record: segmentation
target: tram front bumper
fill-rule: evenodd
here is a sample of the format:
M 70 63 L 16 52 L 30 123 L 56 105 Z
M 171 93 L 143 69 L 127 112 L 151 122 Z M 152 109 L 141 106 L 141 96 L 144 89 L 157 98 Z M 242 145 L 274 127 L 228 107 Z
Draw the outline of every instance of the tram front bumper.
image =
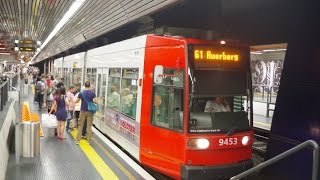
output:
M 192 166 L 182 165 L 181 168 L 181 179 L 185 180 L 190 179 L 202 179 L 200 180 L 209 179 L 211 180 L 214 179 L 229 178 L 238 174 L 248 169 L 253 167 L 253 163 L 251 159 L 246 161 L 242 161 L 238 163 L 231 164 L 218 166 Z

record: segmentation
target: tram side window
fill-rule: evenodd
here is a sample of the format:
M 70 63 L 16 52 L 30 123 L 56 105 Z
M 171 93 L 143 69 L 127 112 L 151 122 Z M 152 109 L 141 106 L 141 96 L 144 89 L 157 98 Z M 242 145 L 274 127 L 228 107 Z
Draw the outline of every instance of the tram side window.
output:
M 138 69 L 123 69 L 122 72 L 121 88 L 120 99 L 120 112 L 125 115 L 131 117 L 129 118 L 135 119 L 136 115 L 137 92 L 138 86 L 137 87 L 138 76 Z
M 82 69 L 80 68 L 74 68 L 73 71 L 73 75 L 72 84 L 76 84 L 81 83 L 81 77 Z
M 175 76 L 164 77 L 161 84 L 154 84 L 153 91 L 152 119 L 152 124 L 162 127 L 179 131 L 183 131 L 183 69 L 178 73 L 178 69 L 164 69 L 164 74 L 171 74 Z
M 64 85 L 65 87 L 69 87 L 70 83 L 70 76 L 71 78 L 70 74 L 70 70 L 68 68 L 64 68 L 63 76 L 61 77 L 65 77 L 64 80 Z
M 95 85 L 96 83 L 96 79 L 97 69 L 96 68 L 92 68 L 92 72 L 90 81 L 91 83 L 91 84 Z
M 110 68 L 109 74 L 108 85 L 108 90 L 107 95 L 108 93 L 107 100 L 107 107 L 112 109 L 116 111 L 119 111 L 120 103 L 120 97 L 119 93 L 120 87 L 120 79 L 121 69 L 119 68 Z

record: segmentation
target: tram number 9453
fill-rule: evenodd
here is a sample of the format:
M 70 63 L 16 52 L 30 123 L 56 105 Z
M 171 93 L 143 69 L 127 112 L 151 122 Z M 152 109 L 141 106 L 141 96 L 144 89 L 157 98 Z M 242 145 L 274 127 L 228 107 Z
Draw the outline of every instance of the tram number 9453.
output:
M 227 138 L 223 139 L 219 139 L 218 143 L 219 141 L 219 146 L 223 146 L 227 145 L 228 146 L 233 145 L 237 145 L 238 141 L 238 139 L 236 138 Z

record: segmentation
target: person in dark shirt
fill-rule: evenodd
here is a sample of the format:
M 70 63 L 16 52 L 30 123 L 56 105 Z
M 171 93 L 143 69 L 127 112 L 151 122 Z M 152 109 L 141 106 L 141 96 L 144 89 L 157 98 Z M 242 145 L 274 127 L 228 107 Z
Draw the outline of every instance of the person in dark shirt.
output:
M 78 97 L 75 98 L 75 103 L 78 103 L 81 99 L 80 115 L 79 120 L 80 122 L 79 123 L 76 140 L 76 144 L 79 144 L 81 136 L 81 134 L 85 120 L 87 120 L 87 142 L 90 144 L 91 139 L 92 135 L 93 115 L 94 113 L 88 111 L 88 105 L 86 101 L 91 102 L 97 103 L 96 94 L 90 88 L 90 83 L 91 82 L 87 81 L 85 83 L 85 89 L 79 93 Z
M 60 82 L 56 85 L 57 89 L 62 88 L 60 87 L 64 86 L 64 78 L 61 78 Z

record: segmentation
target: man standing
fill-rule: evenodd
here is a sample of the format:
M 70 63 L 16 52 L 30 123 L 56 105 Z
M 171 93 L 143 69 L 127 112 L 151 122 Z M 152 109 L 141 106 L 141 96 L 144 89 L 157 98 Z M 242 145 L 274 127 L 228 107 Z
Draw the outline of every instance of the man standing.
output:
M 91 82 L 87 81 L 85 83 L 85 89 L 79 93 L 78 97 L 75 98 L 75 103 L 78 103 L 80 100 L 81 98 L 81 103 L 79 120 L 80 122 L 79 123 L 77 135 L 76 140 L 76 144 L 79 144 L 81 136 L 81 134 L 85 120 L 87 120 L 87 142 L 90 144 L 91 139 L 92 135 L 93 115 L 94 113 L 88 111 L 88 106 L 87 101 L 97 103 L 96 94 L 91 90 L 90 89 L 90 83 Z
M 45 88 L 45 84 L 42 79 L 38 77 L 37 79 L 36 86 L 36 94 L 39 105 L 39 109 L 40 111 L 42 110 L 44 95 L 44 91 L 46 87 Z

